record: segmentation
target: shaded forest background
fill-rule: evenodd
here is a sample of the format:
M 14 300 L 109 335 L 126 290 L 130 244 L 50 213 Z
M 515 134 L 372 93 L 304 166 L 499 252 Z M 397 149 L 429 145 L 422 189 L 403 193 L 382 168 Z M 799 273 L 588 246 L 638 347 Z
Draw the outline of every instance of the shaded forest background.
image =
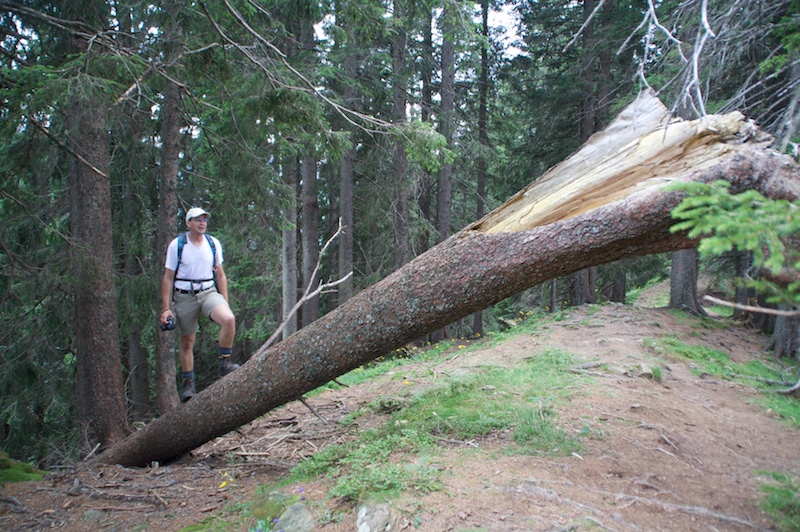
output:
M 775 137 L 775 149 L 796 151 L 800 1 L 749 1 L 552 1 L 500 3 L 423 0 L 309 2 L 244 0 L 213 2 L 36 1 L 0 2 L 0 103 L 0 216 L 0 359 L 3 363 L 0 430 L 3 448 L 16 457 L 46 466 L 69 461 L 124 436 L 132 425 L 176 407 L 175 335 L 158 331 L 159 287 L 167 243 L 183 228 L 183 214 L 193 205 L 212 212 L 209 230 L 223 242 L 232 306 L 237 316 L 236 362 L 245 362 L 287 318 L 283 334 L 291 334 L 489 211 L 571 153 L 644 89 L 653 88 L 676 115 L 686 118 L 738 109 Z M 682 253 L 600 266 L 528 291 L 420 341 L 482 334 L 533 305 L 550 310 L 605 299 L 624 301 L 626 290 L 673 274 L 674 306 L 692 306 L 691 286 L 696 284 L 696 255 Z M 198 336 L 196 369 L 200 387 L 215 379 L 215 329 L 206 325 Z M 704 265 L 720 278 L 720 290 L 734 297 L 733 278 L 749 269 L 745 254 L 730 253 Z M 289 313 L 308 287 L 347 277 L 335 291 L 307 299 L 295 316 Z M 341 225 L 343 230 L 321 256 L 319 251 Z M 769 333 L 774 324 L 759 323 Z

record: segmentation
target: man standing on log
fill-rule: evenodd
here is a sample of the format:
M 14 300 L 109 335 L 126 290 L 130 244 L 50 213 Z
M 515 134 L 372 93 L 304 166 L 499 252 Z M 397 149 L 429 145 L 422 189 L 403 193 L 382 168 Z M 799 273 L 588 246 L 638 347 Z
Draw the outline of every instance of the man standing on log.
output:
M 235 317 L 229 305 L 227 280 L 223 267 L 222 246 L 218 239 L 205 233 L 210 214 L 197 206 L 187 211 L 185 219 L 189 231 L 172 240 L 168 247 L 161 288 L 162 300 L 162 312 L 160 318 L 162 329 L 178 328 L 180 335 L 179 355 L 182 372 L 181 402 L 186 402 L 196 394 L 193 366 L 194 362 L 193 351 L 201 311 L 220 327 L 218 342 L 219 360 L 219 375 L 224 376 L 240 367 L 230 361 L 235 331 Z

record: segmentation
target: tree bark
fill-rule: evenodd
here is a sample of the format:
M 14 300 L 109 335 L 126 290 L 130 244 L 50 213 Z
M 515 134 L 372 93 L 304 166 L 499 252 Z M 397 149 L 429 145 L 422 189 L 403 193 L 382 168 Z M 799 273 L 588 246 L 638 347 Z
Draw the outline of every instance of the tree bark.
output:
M 340 164 L 339 203 L 339 217 L 343 230 L 338 241 L 338 261 L 337 266 L 340 279 L 346 279 L 338 286 L 337 295 L 337 306 L 342 304 L 352 296 L 354 283 L 352 276 L 345 278 L 353 269 L 354 225 L 353 199 L 354 195 L 354 177 L 357 139 L 355 126 L 348 123 L 343 126 L 350 130 L 350 139 L 352 143 L 352 147 L 344 152 Z M 355 80 L 357 75 L 357 51 L 359 47 L 359 33 L 357 27 L 343 12 L 338 15 L 347 36 L 345 46 L 348 51 L 344 61 L 345 78 L 349 80 Z M 344 104 L 353 109 L 358 108 L 356 90 L 352 83 L 346 83 L 343 89 Z
M 410 260 L 409 202 L 408 167 L 407 155 L 403 138 L 397 138 L 394 142 L 392 154 L 392 158 L 394 197 L 393 206 L 393 225 L 395 241 L 395 258 L 394 265 L 395 269 L 400 268 Z M 393 106 L 392 118 L 395 124 L 402 124 L 406 122 L 407 85 L 406 81 L 407 71 L 406 67 L 407 33 L 405 29 L 407 22 L 405 0 L 394 0 L 393 4 L 395 23 L 391 47 L 393 76 L 393 90 L 392 94 Z
M 489 143 L 487 123 L 488 89 L 488 78 L 489 64 L 488 45 L 490 34 L 488 22 L 489 0 L 481 0 L 481 33 L 488 43 L 481 49 L 481 68 L 479 84 L 478 135 L 480 144 L 482 149 L 478 155 L 476 174 L 476 219 L 482 218 L 485 213 L 485 189 L 487 164 L 485 155 L 489 149 Z M 473 315 L 472 335 L 476 337 L 483 336 L 483 313 L 481 309 Z
M 707 316 L 706 312 L 699 301 L 697 292 L 698 272 L 698 254 L 697 249 L 685 249 L 672 252 L 670 284 L 670 300 L 667 308 L 682 309 L 699 316 Z
M 596 41 L 594 29 L 594 19 L 590 19 L 595 7 L 595 0 L 583 0 L 583 16 L 585 26 L 583 30 L 583 45 L 580 74 L 582 90 L 582 99 L 581 118 L 579 124 L 579 135 L 582 143 L 587 141 L 596 130 L 596 101 L 600 95 L 595 92 L 595 79 Z M 597 271 L 595 266 L 575 273 L 573 277 L 573 286 L 571 304 L 575 306 L 596 303 L 596 285 Z
M 441 88 L 440 95 L 441 99 L 439 120 L 441 133 L 445 137 L 448 149 L 453 149 L 453 136 L 455 116 L 454 102 L 455 78 L 455 49 L 454 36 L 455 26 L 453 19 L 456 15 L 453 4 L 445 4 L 442 14 L 442 28 L 443 38 L 441 52 Z M 436 206 L 437 228 L 438 233 L 437 244 L 447 240 L 452 234 L 452 201 L 453 187 L 452 183 L 453 163 L 443 160 L 439 174 Z M 442 328 L 433 332 L 430 340 L 437 342 L 449 337 L 449 331 L 448 324 L 444 324 Z
M 302 267 L 303 289 L 317 286 L 320 272 L 316 272 L 319 255 L 320 221 L 320 210 L 317 195 L 317 177 L 318 165 L 315 142 L 309 141 L 301 163 L 302 183 L 301 187 L 302 199 L 301 208 L 302 212 L 301 227 Z M 300 23 L 300 37 L 302 50 L 309 69 L 313 70 L 317 68 L 317 58 L 315 49 L 313 21 L 308 13 Z M 320 313 L 320 297 L 316 295 L 309 298 L 303 305 L 301 318 L 303 328 L 319 318 Z
M 77 405 L 80 426 L 87 446 L 91 448 L 96 443 L 111 444 L 122 439 L 128 430 L 125 408 L 116 296 L 113 267 L 114 261 L 112 238 L 110 164 L 107 112 L 92 96 L 76 91 L 75 99 L 69 107 L 67 116 L 69 146 L 81 159 L 74 157 L 70 160 L 70 180 L 71 202 L 70 219 L 72 234 L 72 261 L 75 277 L 74 283 Z
M 164 271 L 164 261 L 168 245 L 175 234 L 177 224 L 177 185 L 180 155 L 180 112 L 181 98 L 180 89 L 176 84 L 168 82 L 164 87 L 160 130 L 162 142 L 161 154 L 159 203 L 159 219 L 156 246 L 159 268 L 159 285 L 153 289 L 157 294 Z M 176 386 L 175 341 L 175 334 L 159 330 L 156 335 L 156 379 L 155 383 L 158 409 L 162 414 L 175 408 L 180 403 Z M 157 313 L 160 317 L 162 301 L 160 297 L 156 297 Z
M 748 287 L 745 283 L 747 278 L 754 275 L 753 269 L 753 259 L 752 252 L 742 251 L 735 252 L 737 286 L 735 290 L 734 302 L 743 306 L 752 304 L 752 300 L 756 295 L 754 289 Z M 747 319 L 749 313 L 741 308 L 735 307 L 732 318 L 740 320 Z
M 289 318 L 283 330 L 282 337 L 286 339 L 298 330 L 298 320 L 296 314 L 290 315 L 298 299 L 297 224 L 298 220 L 297 209 L 297 172 L 296 157 L 292 154 L 287 154 L 283 166 L 283 180 L 288 197 L 283 212 L 282 244 L 281 249 L 282 279 L 282 320 Z
M 592 137 L 581 150 L 484 217 L 274 347 L 261 349 L 239 370 L 217 381 L 184 405 L 153 422 L 100 456 L 98 462 L 140 465 L 176 457 L 322 385 L 332 379 L 436 329 L 539 283 L 595 265 L 635 256 L 695 247 L 697 243 L 684 235 L 671 233 L 671 211 L 683 197 L 680 193 L 664 189 L 664 183 L 671 180 L 730 181 L 734 194 L 753 187 L 769 197 L 793 199 L 800 196 L 800 172 L 792 160 L 746 142 L 722 142 L 737 131 L 728 119 L 671 124 L 665 133 L 666 110 L 654 96 L 644 95 L 603 133 Z
M 302 199 L 302 229 L 301 233 L 303 289 L 316 286 L 319 280 L 319 272 L 315 272 L 319 256 L 319 204 L 317 198 L 317 162 L 314 155 L 304 155 L 302 159 L 302 185 L 301 189 Z M 306 326 L 318 319 L 320 311 L 319 295 L 311 296 L 302 306 L 302 327 Z

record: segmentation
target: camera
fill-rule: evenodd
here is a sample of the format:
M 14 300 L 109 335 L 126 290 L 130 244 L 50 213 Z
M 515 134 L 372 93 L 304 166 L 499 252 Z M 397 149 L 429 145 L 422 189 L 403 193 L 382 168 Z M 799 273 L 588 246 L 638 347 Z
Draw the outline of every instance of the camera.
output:
M 161 325 L 160 327 L 162 331 L 167 331 L 176 329 L 176 325 L 174 320 L 172 316 L 168 316 L 170 317 L 167 317 L 167 323 Z

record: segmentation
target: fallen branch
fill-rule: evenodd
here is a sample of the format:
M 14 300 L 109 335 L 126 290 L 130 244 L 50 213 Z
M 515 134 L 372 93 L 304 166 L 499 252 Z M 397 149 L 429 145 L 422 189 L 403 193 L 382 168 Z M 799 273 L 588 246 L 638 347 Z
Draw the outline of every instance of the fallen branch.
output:
M 795 310 L 791 311 L 767 308 L 758 306 L 745 305 L 724 300 L 707 295 L 705 295 L 703 299 L 712 303 L 736 309 L 748 311 L 779 316 L 794 317 L 800 316 L 800 310 Z
M 616 497 L 634 502 L 653 505 L 669 511 L 675 511 L 687 514 L 695 515 L 717 519 L 724 522 L 731 523 L 755 529 L 761 529 L 758 525 L 737 517 L 719 513 L 704 507 L 676 504 L 665 502 L 659 500 L 621 493 Z
M 798 381 L 791 387 L 787 389 L 781 390 L 779 390 L 775 393 L 784 394 L 789 394 L 793 393 L 798 390 L 800 390 L 800 379 L 798 379 Z

